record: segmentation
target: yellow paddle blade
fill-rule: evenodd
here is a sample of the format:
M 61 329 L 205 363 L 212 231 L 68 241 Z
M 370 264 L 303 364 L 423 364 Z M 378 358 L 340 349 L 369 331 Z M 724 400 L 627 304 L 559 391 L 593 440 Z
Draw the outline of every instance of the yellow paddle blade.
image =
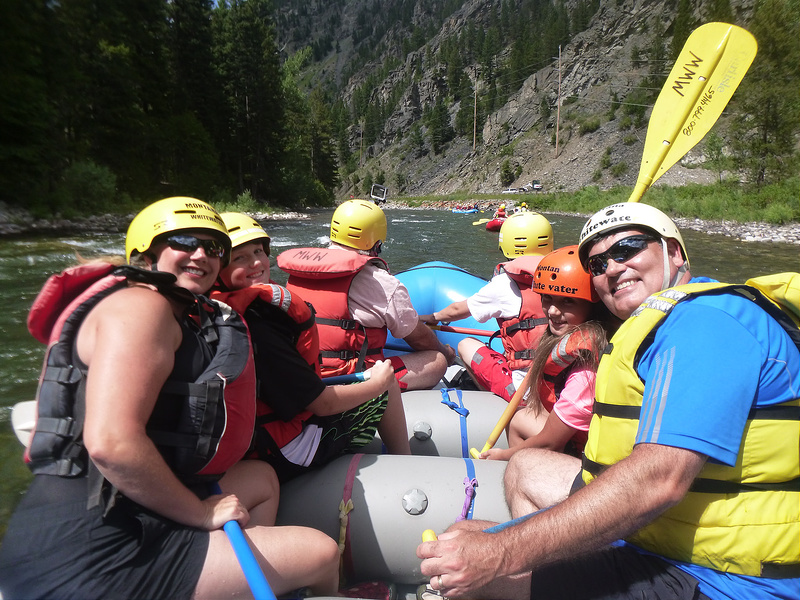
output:
M 637 182 L 629 201 L 636 202 L 652 184 L 704 137 L 719 117 L 746 73 L 757 52 L 757 42 L 749 32 L 739 27 L 723 23 L 708 23 L 695 30 L 688 38 L 660 93 L 651 113 L 640 170 Z
M 481 225 L 486 223 L 490 221 L 492 219 L 484 218 L 473 222 L 472 225 Z

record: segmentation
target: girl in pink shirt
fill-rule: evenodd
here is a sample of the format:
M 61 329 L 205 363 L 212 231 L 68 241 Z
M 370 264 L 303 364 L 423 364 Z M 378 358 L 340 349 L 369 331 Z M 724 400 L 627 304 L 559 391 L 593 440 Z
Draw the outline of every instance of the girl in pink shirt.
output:
M 607 333 L 612 317 L 598 299 L 591 285 L 590 275 L 584 271 L 579 261 L 577 246 L 569 246 L 553 251 L 542 259 L 535 272 L 533 287 L 541 295 L 542 305 L 549 322 L 548 329 L 539 341 L 527 379 L 530 388 L 526 406 L 513 416 L 508 431 L 509 449 L 491 449 L 481 454 L 481 458 L 508 460 L 518 449 L 535 447 L 567 452 L 579 456 L 585 443 L 592 414 L 596 371 L 600 354 L 607 343 Z

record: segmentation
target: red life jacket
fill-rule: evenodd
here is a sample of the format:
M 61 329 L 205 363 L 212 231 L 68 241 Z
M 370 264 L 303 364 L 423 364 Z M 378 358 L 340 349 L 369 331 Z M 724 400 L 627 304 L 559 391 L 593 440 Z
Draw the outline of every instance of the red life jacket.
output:
M 319 327 L 321 367 L 323 378 L 363 371 L 382 358 L 387 336 L 387 328 L 366 328 L 353 318 L 348 305 L 349 290 L 354 277 L 368 264 L 375 265 L 388 271 L 388 265 L 380 258 L 366 256 L 355 252 L 320 248 L 298 248 L 285 251 L 278 256 L 277 262 L 279 267 L 289 274 L 287 288 L 293 293 L 297 293 L 312 304 L 316 313 L 316 322 Z
M 517 284 L 522 296 L 522 300 L 520 312 L 516 317 L 507 319 L 497 318 L 500 329 L 500 334 L 504 347 L 504 353 L 510 368 L 515 370 L 528 368 L 531 363 L 533 352 L 548 325 L 548 320 L 542 308 L 540 294 L 532 289 L 533 276 L 542 256 L 525 255 L 496 266 L 495 275 L 504 272 Z
M 108 264 L 90 264 L 72 268 L 50 278 L 36 298 L 28 318 L 28 328 L 34 337 L 48 345 L 37 394 L 37 420 L 26 455 L 26 462 L 34 473 L 69 477 L 90 476 L 90 495 L 98 499 L 105 482 L 89 458 L 82 440 L 87 369 L 78 358 L 75 343 L 80 326 L 88 312 L 103 299 L 137 281 L 153 285 L 161 294 L 187 303 L 199 322 L 189 315 L 180 322 L 185 339 L 176 353 L 176 366 L 199 365 L 197 377 L 192 382 L 170 378 L 164 384 L 147 425 L 147 432 L 176 476 L 187 484 L 219 479 L 227 469 L 243 458 L 249 446 L 255 419 L 255 373 L 246 324 L 230 308 L 174 286 L 175 277 L 171 274 L 147 271 L 128 266 L 118 267 Z
M 565 385 L 575 360 L 588 354 L 598 353 L 592 342 L 578 330 L 575 330 L 565 336 L 552 350 L 545 363 L 537 389 L 539 398 L 547 412 L 551 412 Z M 588 431 L 577 431 L 570 440 L 575 442 L 577 450 L 582 451 L 588 438 Z
M 212 298 L 227 303 L 243 316 L 246 322 L 252 323 L 251 319 L 271 319 L 290 318 L 293 324 L 297 350 L 306 361 L 320 376 L 319 353 L 319 336 L 312 307 L 296 294 L 292 294 L 288 289 L 274 284 L 264 284 L 228 292 L 212 291 Z M 262 344 L 266 344 L 270 341 L 258 339 L 257 328 L 251 327 L 256 365 L 258 384 L 256 423 L 253 457 L 269 460 L 268 455 L 279 457 L 282 448 L 300 434 L 307 420 L 314 414 L 310 410 L 305 410 L 296 415 L 292 420 L 287 422 L 277 418 L 269 404 L 261 399 L 263 394 L 261 385 L 270 385 L 259 373 L 258 347 Z

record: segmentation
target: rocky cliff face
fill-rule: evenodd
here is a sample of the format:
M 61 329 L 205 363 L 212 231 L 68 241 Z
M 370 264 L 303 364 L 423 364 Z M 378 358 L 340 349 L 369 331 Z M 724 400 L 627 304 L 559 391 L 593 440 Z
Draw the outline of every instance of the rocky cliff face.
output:
M 408 137 L 414 124 L 420 122 L 422 111 L 446 93 L 446 66 L 426 59 L 437 54 L 443 41 L 472 24 L 487 28 L 494 0 L 465 0 L 423 49 L 412 52 L 376 86 L 373 93 L 384 100 L 402 83 L 411 81 L 415 65 L 425 65 L 422 77 L 413 85 L 407 84 L 399 103 L 388 118 L 378 140 L 364 151 L 364 163 L 358 172 L 362 180 L 367 168 L 373 173 L 383 170 L 392 193 L 407 195 L 441 194 L 463 190 L 485 193 L 501 191 L 500 171 L 505 160 L 519 175 L 511 187 L 519 187 L 537 178 L 547 191 L 572 191 L 590 184 L 603 188 L 634 184 L 639 168 L 649 112 L 634 94 L 650 74 L 655 81 L 659 73 L 653 73 L 655 41 L 661 40 L 664 54 L 659 71 L 662 82 L 672 65 L 667 52 L 679 3 L 654 0 L 602 0 L 586 31 L 576 34 L 561 50 L 561 57 L 530 76 L 503 106 L 488 116 L 474 151 L 472 138 L 458 137 L 448 143 L 440 154 L 411 152 Z M 355 15 L 376 6 L 362 0 L 348 0 L 328 9 L 340 10 L 338 51 L 314 67 L 317 81 L 332 80 L 349 70 L 345 67 L 356 51 L 349 33 L 358 19 Z M 713 181 L 715 174 L 702 168 L 702 143 L 658 181 L 672 185 Z M 369 63 L 346 80 L 337 82 L 342 100 L 349 105 L 355 91 L 379 65 Z M 746 24 L 755 0 L 735 0 L 731 2 L 736 24 Z M 386 48 L 397 48 L 408 29 L 389 26 L 381 41 Z M 709 0 L 693 3 L 695 24 L 707 22 Z M 426 1 L 415 2 L 414 22 L 424 25 Z M 354 126 L 350 133 L 351 150 L 359 150 L 359 131 Z M 466 64 L 464 71 L 473 78 L 480 67 Z M 398 0 L 383 0 L 377 5 L 386 9 Z M 543 98 L 552 108 L 549 115 L 541 109 Z M 573 10 L 578 2 L 567 0 L 566 9 Z M 458 108 L 457 103 L 449 108 L 452 121 Z M 639 103 L 644 114 L 637 119 L 634 114 Z M 399 173 L 405 189 L 396 190 Z M 353 191 L 342 188 L 342 197 Z M 326 22 L 320 14 L 314 22 Z M 621 104 L 612 112 L 612 102 Z

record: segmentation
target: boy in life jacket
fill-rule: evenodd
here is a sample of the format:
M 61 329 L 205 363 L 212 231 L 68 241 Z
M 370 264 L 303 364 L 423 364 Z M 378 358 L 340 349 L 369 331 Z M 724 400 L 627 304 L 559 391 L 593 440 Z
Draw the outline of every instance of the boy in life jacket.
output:
M 491 280 L 477 292 L 465 300 L 455 302 L 429 315 L 421 315 L 422 321 L 431 325 L 459 320 L 471 316 L 482 324 L 492 318 L 497 319 L 504 348 L 502 355 L 475 338 L 465 337 L 458 345 L 458 354 L 478 384 L 509 401 L 522 381 L 531 363 L 532 350 L 547 327 L 547 319 L 542 309 L 540 295 L 532 289 L 533 275 L 542 257 L 553 250 L 553 234 L 551 225 L 543 215 L 532 212 L 511 214 L 506 220 L 499 231 L 499 248 L 509 261 L 498 265 Z
M 388 264 L 378 257 L 387 233 L 386 215 L 378 205 L 362 200 L 350 200 L 341 204 L 332 215 L 329 248 L 296 248 L 285 251 L 278 257 L 278 266 L 289 274 L 287 288 L 293 293 L 297 292 L 314 306 L 319 328 L 323 376 L 327 377 L 358 372 L 382 359 L 388 329 L 395 338 L 404 340 L 412 349 L 411 353 L 389 357 L 401 390 L 430 389 L 440 381 L 447 368 L 455 359 L 455 350 L 441 343 L 434 333 L 421 322 L 404 285 L 388 272 Z
M 580 456 L 586 441 L 592 413 L 596 371 L 600 356 L 607 343 L 605 324 L 611 317 L 604 305 L 600 304 L 591 283 L 591 278 L 583 269 L 578 258 L 578 246 L 574 245 L 555 250 L 542 258 L 534 274 L 533 288 L 541 297 L 542 307 L 548 319 L 548 328 L 543 334 L 535 350 L 530 369 L 530 391 L 527 397 L 527 406 L 515 414 L 510 423 L 508 433 L 509 449 L 493 448 L 481 454 L 481 458 L 508 460 L 516 452 L 524 448 L 538 447 Z
M 373 439 L 377 427 L 389 454 L 411 454 L 399 387 L 390 361 L 378 361 L 365 373 L 366 381 L 346 385 L 328 385 L 320 378 L 318 333 L 312 308 L 297 294 L 269 282 L 270 238 L 256 220 L 242 213 L 222 213 L 232 241 L 231 262 L 220 274 L 220 283 L 211 296 L 228 304 L 244 316 L 250 330 L 254 350 L 257 376 L 257 416 L 253 456 L 271 463 L 282 483 L 310 469 L 324 465 L 340 455 L 355 452 Z
M 241 460 L 247 451 L 255 420 L 255 376 L 246 325 L 229 307 L 203 297 L 230 256 L 230 241 L 222 219 L 207 203 L 193 198 L 179 197 L 163 199 L 143 209 L 131 222 L 125 241 L 128 265 L 119 267 L 103 262 L 84 264 L 49 278 L 29 316 L 29 330 L 49 345 L 37 396 L 37 420 L 26 457 L 35 477 L 10 522 L 0 552 L 0 587 L 4 598 L 183 598 L 213 598 L 249 595 L 249 587 L 222 525 L 237 520 L 270 573 L 270 584 L 277 595 L 309 584 L 321 594 L 334 594 L 338 586 L 338 549 L 335 540 L 311 528 L 274 528 L 279 486 L 273 469 L 264 462 Z
M 628 202 L 605 207 L 587 221 L 580 234 L 579 255 L 601 301 L 623 322 L 602 357 L 597 373 L 595 406 L 583 459 L 574 459 L 570 475 L 584 485 L 555 504 L 496 533 L 474 533 L 418 548 L 424 574 L 442 574 L 444 594 L 470 597 L 535 598 L 656 598 L 728 600 L 736 598 L 798 599 L 800 588 L 800 441 L 800 272 L 753 278 L 744 284 L 725 284 L 691 275 L 685 243 L 673 221 L 658 209 L 641 203 Z M 504 475 L 509 502 L 533 483 L 527 474 L 549 454 L 571 459 L 539 448 L 515 453 Z

